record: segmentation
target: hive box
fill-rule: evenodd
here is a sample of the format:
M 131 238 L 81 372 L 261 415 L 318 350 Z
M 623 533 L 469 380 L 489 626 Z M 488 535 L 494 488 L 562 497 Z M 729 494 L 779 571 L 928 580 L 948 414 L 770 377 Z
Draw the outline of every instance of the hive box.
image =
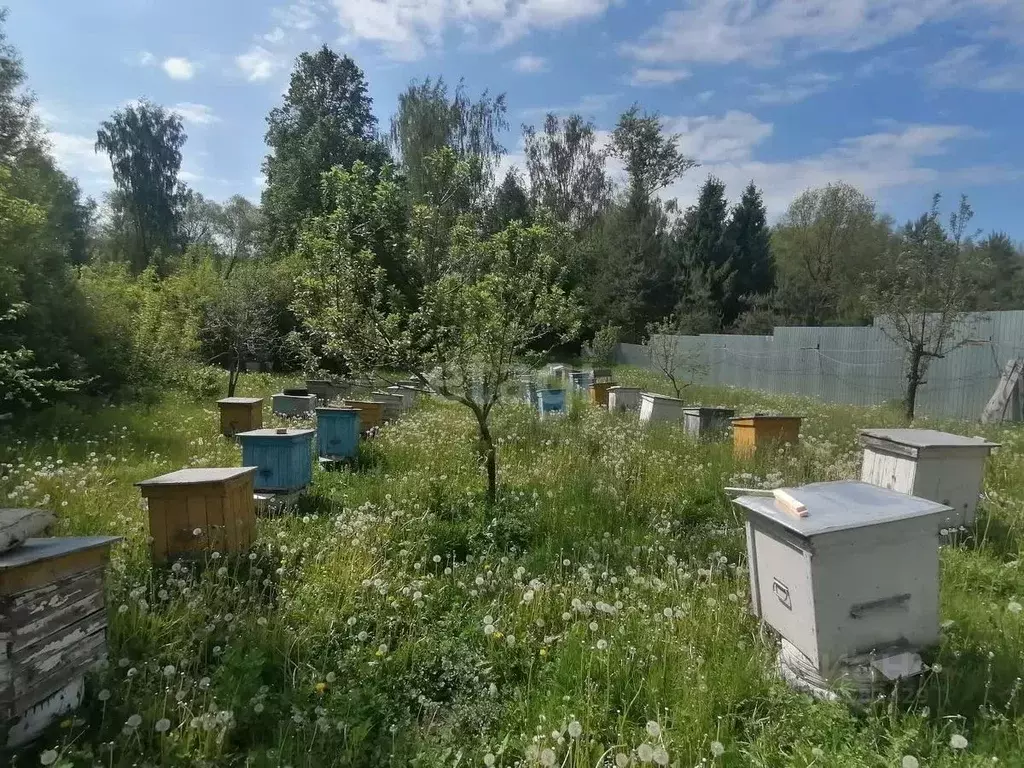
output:
M 363 433 L 380 426 L 383 422 L 384 404 L 379 402 L 347 399 L 344 402 L 346 406 L 359 411 L 360 419 L 360 427 Z
M 684 423 L 687 433 L 696 438 L 717 438 L 726 435 L 730 427 L 731 420 L 735 415 L 735 409 L 712 407 L 688 407 L 683 410 Z
M 187 468 L 137 483 L 148 503 L 152 561 L 159 564 L 185 557 L 196 557 L 212 552 L 244 552 L 251 546 L 255 532 L 255 517 L 253 503 L 253 478 L 256 466 L 227 468 Z
M 595 381 L 590 387 L 591 401 L 596 405 L 604 407 L 608 407 L 609 391 L 614 384 L 613 382 L 603 382 Z
M 610 411 L 615 411 L 638 410 L 640 406 L 641 392 L 640 388 L 619 386 L 611 386 L 608 392 L 608 406 Z
M 387 386 L 387 392 L 392 395 L 397 396 L 402 398 L 402 408 L 406 410 L 410 408 L 414 405 L 417 395 L 416 391 L 410 388 L 399 385 Z
M 739 458 L 747 458 L 753 456 L 759 448 L 783 443 L 794 444 L 799 442 L 800 417 L 756 415 L 749 417 L 732 418 L 734 446 L 734 455 Z
M 595 368 L 590 372 L 591 382 L 610 381 L 612 377 L 612 373 L 611 369 L 605 368 Z
M 383 418 L 387 421 L 391 421 L 400 417 L 401 413 L 404 409 L 404 400 L 402 396 L 392 394 L 384 392 L 375 392 L 370 396 L 373 401 L 381 403 L 383 407 Z
M 309 393 L 316 396 L 319 403 L 325 405 L 335 398 L 345 394 L 345 388 L 336 384 L 329 380 L 306 380 L 306 388 Z
M 253 476 L 253 490 L 257 493 L 287 494 L 305 489 L 312 480 L 312 440 L 315 433 L 314 429 L 262 429 L 238 434 L 242 450 L 242 464 L 257 468 Z
M 585 391 L 588 389 L 590 382 L 590 377 L 589 373 L 580 371 L 572 371 L 568 374 L 573 391 Z
M 533 406 L 537 401 L 538 388 L 536 382 L 532 380 L 525 380 L 521 382 L 523 393 L 523 399 L 526 404 Z
M 359 411 L 352 408 L 318 408 L 316 412 L 317 418 L 317 435 L 318 455 L 323 458 L 338 460 L 343 459 L 354 459 L 358 453 L 360 426 Z
M 556 379 L 563 380 L 569 372 L 567 366 L 560 364 L 555 364 L 550 367 L 550 375 Z
M 931 430 L 907 429 L 869 429 L 860 431 L 860 439 L 864 448 L 861 480 L 875 485 L 948 505 L 953 510 L 940 523 L 940 527 L 955 527 L 974 524 L 978 499 L 982 488 L 987 456 L 998 445 L 979 438 L 972 438 Z
M 313 394 L 290 394 L 286 391 L 272 396 L 272 411 L 277 415 L 291 417 L 307 415 L 317 407 L 317 396 Z
M 240 432 L 261 428 L 263 424 L 263 398 L 230 397 L 218 400 L 220 416 L 221 433 L 225 436 L 231 437 Z
M 807 507 L 807 517 L 797 517 L 782 510 L 772 496 L 742 496 L 734 502 L 746 511 L 747 546 L 753 612 L 786 639 L 826 674 L 847 657 L 892 647 L 923 648 L 938 642 L 939 580 L 938 519 L 950 510 L 944 505 L 853 480 L 813 484 L 786 490 Z
M 670 421 L 681 421 L 684 402 L 678 399 L 654 393 L 645 393 L 641 394 L 640 413 L 640 421 L 645 422 Z
M 51 724 L 81 704 L 86 671 L 107 659 L 107 613 L 104 600 L 104 570 L 111 546 L 121 539 L 115 536 L 71 538 L 32 538 L 0 556 L 0 731 L 0 748 L 14 748 L 30 742 Z
M 540 417 L 545 418 L 548 414 L 565 411 L 565 391 L 561 389 L 542 389 L 537 391 L 537 406 Z

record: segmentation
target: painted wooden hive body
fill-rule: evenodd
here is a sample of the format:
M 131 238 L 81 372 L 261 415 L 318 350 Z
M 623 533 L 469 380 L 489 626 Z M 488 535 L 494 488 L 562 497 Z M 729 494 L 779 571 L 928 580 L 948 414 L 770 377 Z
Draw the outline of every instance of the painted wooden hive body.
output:
M 680 422 L 682 419 L 684 403 L 679 399 L 658 394 L 645 392 L 641 394 L 640 411 L 640 420 L 644 422 L 655 422 L 659 421 Z
M 248 551 L 255 534 L 255 517 L 253 499 L 255 466 L 225 468 L 188 468 L 137 483 L 148 504 L 152 558 L 154 563 L 161 564 L 181 558 L 198 558 L 212 552 L 233 553 Z
M 718 438 L 728 434 L 732 419 L 735 415 L 735 409 L 715 407 L 688 407 L 683 410 L 684 423 L 687 433 L 696 438 Z
M 746 458 L 753 456 L 759 448 L 782 443 L 795 444 L 799 442 L 799 433 L 802 417 L 757 415 L 749 417 L 732 418 L 734 453 L 737 457 Z
M 640 406 L 641 396 L 641 390 L 635 387 L 613 386 L 609 388 L 608 398 L 609 396 L 608 405 L 610 410 L 615 411 L 638 410 Z
M 253 490 L 258 493 L 289 493 L 305 489 L 312 480 L 313 440 L 315 429 L 265 429 L 242 433 L 237 436 L 242 447 L 242 461 L 245 466 L 257 467 L 253 477 Z
M 313 394 L 290 394 L 284 392 L 272 395 L 272 407 L 275 415 L 292 417 L 310 414 L 317 406 L 317 396 Z
M 360 428 L 360 412 L 352 408 L 318 408 L 316 412 L 317 418 L 317 437 L 318 455 L 323 458 L 336 459 L 353 459 L 358 455 Z
M 404 408 L 404 399 L 402 396 L 386 392 L 376 391 L 371 394 L 370 399 L 383 405 L 383 418 L 387 421 L 392 421 L 399 418 Z
M 379 402 L 365 400 L 345 399 L 344 405 L 359 411 L 360 417 L 361 431 L 366 432 L 373 428 L 381 426 L 383 422 L 384 404 Z
M 107 614 L 104 598 L 104 571 L 111 547 L 120 537 L 101 536 L 72 538 L 30 538 L 18 547 L 0 555 L 0 748 L 22 746 L 82 702 L 85 673 L 107 659 Z
M 588 388 L 590 383 L 590 373 L 583 371 L 571 371 L 568 375 L 573 390 L 585 392 Z
M 950 529 L 975 523 L 977 505 L 982 488 L 986 462 L 990 452 L 1000 446 L 980 438 L 973 438 L 932 430 L 904 429 L 868 429 L 860 431 L 860 441 L 864 447 L 861 480 L 869 483 L 947 505 L 952 511 L 939 522 L 941 527 Z
M 590 389 L 591 401 L 596 405 L 604 407 L 608 407 L 609 390 L 614 386 L 614 382 L 608 381 L 595 381 L 591 385 Z
M 846 658 L 887 648 L 921 649 L 939 641 L 939 562 L 937 520 L 949 507 L 856 481 L 821 482 L 786 490 L 807 507 L 807 517 L 796 517 L 779 508 L 773 497 L 743 496 L 734 502 L 747 512 L 747 544 L 753 612 L 792 644 L 823 672 L 831 671 Z
M 218 400 L 220 415 L 221 434 L 231 437 L 240 432 L 261 428 L 263 424 L 263 398 L 230 397 Z
M 539 389 L 536 393 L 536 403 L 540 416 L 543 417 L 550 413 L 559 412 L 564 412 L 566 403 L 565 398 L 565 390 L 561 389 Z

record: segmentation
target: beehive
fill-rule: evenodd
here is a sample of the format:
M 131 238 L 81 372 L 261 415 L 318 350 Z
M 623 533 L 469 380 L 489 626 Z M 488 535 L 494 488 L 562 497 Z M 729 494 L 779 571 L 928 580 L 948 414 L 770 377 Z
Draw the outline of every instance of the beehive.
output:
M 939 631 L 939 563 L 937 521 L 949 507 L 854 480 L 813 484 L 785 490 L 807 507 L 807 517 L 793 516 L 779 507 L 772 496 L 741 496 L 734 503 L 746 510 L 747 547 L 753 612 L 802 653 L 822 674 L 829 675 L 846 658 L 879 649 L 898 647 L 921 649 L 937 642 Z
M 560 364 L 552 364 L 550 368 L 550 375 L 559 380 L 564 380 L 569 372 L 567 366 Z
M 735 415 L 735 409 L 714 407 L 688 407 L 683 410 L 684 423 L 687 433 L 696 438 L 700 439 L 719 438 L 725 436 L 728 432 L 731 420 Z
M 608 368 L 594 368 L 590 373 L 590 382 L 601 382 L 610 381 L 612 377 L 612 371 Z
M 250 547 L 255 533 L 255 519 L 253 501 L 255 465 L 229 468 L 187 468 L 137 483 L 148 503 L 152 561 L 159 564 L 185 557 L 196 557 L 212 552 L 244 552 Z
M 366 432 L 383 424 L 383 411 L 384 407 L 383 403 L 364 400 L 345 399 L 344 402 L 345 406 L 358 410 L 360 414 L 361 431 Z
M 741 458 L 747 458 L 753 456 L 762 447 L 783 443 L 794 444 L 799 442 L 800 417 L 756 415 L 749 417 L 732 418 L 734 446 L 734 456 Z
M 590 386 L 589 392 L 591 401 L 594 405 L 601 407 L 608 407 L 608 402 L 609 390 L 615 384 L 612 382 L 604 382 L 594 381 Z
M 307 391 L 312 395 L 316 396 L 319 404 L 326 405 L 330 403 L 333 399 L 342 395 L 342 388 L 329 380 L 319 380 L 309 379 L 305 382 Z
M 305 489 L 312 480 L 312 441 L 316 430 L 303 428 L 295 429 L 264 429 L 241 433 L 237 436 L 242 447 L 242 464 L 257 468 L 253 476 L 253 490 L 257 493 L 291 493 Z
M 570 371 L 568 375 L 571 386 L 574 391 L 581 391 L 585 392 L 588 389 L 590 381 L 590 374 L 583 371 Z
M 226 436 L 231 437 L 240 432 L 261 428 L 263 423 L 263 398 L 230 397 L 218 400 L 220 416 L 221 433 Z
M 317 408 L 317 435 L 318 455 L 323 458 L 332 459 L 354 459 L 358 453 L 360 426 L 359 411 L 352 408 L 325 408 Z
M 538 387 L 536 383 L 533 379 L 524 379 L 521 383 L 523 394 L 523 399 L 525 403 L 532 406 L 537 403 L 537 397 Z
M 107 613 L 104 600 L 104 571 L 111 547 L 119 537 L 100 536 L 75 538 L 30 538 L 19 546 L 0 555 L 0 677 L 0 747 L 14 748 L 28 743 L 58 719 L 78 706 L 83 698 L 85 673 L 107 658 Z
M 305 390 L 287 390 L 272 396 L 272 406 L 274 414 L 289 417 L 303 416 L 312 413 L 317 406 L 317 396 L 309 393 Z
M 413 406 L 415 402 L 417 394 L 413 389 L 399 385 L 387 386 L 387 392 L 392 395 L 397 396 L 402 398 L 402 405 L 403 409 L 407 410 Z
M 869 429 L 860 431 L 860 440 L 864 448 L 861 480 L 875 485 L 948 505 L 953 511 L 940 521 L 941 527 L 956 527 L 973 524 L 976 518 L 976 507 L 982 488 L 987 457 L 999 445 L 980 438 L 972 438 L 933 430 L 913 429 Z
M 608 397 L 609 397 L 608 404 L 609 410 L 615 411 L 638 410 L 640 406 L 641 392 L 640 388 L 619 386 L 613 386 L 609 388 Z
M 370 399 L 383 405 L 383 419 L 386 421 L 392 421 L 398 419 L 404 409 L 404 401 L 403 397 L 385 392 L 373 392 Z
M 539 414 L 543 418 L 551 413 L 564 412 L 565 408 L 565 390 L 561 389 L 541 389 L 537 391 L 537 398 L 536 402 Z
M 683 401 L 678 399 L 654 393 L 646 393 L 641 394 L 640 413 L 639 417 L 641 422 L 653 422 L 662 421 L 679 422 L 682 418 Z

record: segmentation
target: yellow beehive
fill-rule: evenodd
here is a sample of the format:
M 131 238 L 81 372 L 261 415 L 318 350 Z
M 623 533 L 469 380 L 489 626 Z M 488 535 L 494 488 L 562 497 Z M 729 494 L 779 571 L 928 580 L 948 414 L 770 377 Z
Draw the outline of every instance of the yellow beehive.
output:
M 590 390 L 591 400 L 593 404 L 603 407 L 608 407 L 608 401 L 609 391 L 611 387 L 615 386 L 614 381 L 596 381 L 591 384 Z
M 197 557 L 215 551 L 223 553 L 242 552 L 250 548 L 255 532 L 255 515 L 253 491 L 253 477 L 257 467 L 235 467 L 231 468 L 196 468 L 184 469 L 138 483 L 143 496 L 148 500 L 152 559 L 158 564 L 180 558 Z
M 221 434 L 231 437 L 240 432 L 250 431 L 261 428 L 263 424 L 263 398 L 230 397 L 218 400 L 220 415 Z
M 783 443 L 795 444 L 799 442 L 799 433 L 802 417 L 756 415 L 749 417 L 732 418 L 734 445 L 734 455 L 738 458 L 748 458 L 754 455 L 758 449 L 767 445 Z
M 355 400 L 350 400 L 346 399 L 344 402 L 345 406 L 359 410 L 360 426 L 361 432 L 366 432 L 373 428 L 380 426 L 383 422 L 384 405 L 382 402 Z

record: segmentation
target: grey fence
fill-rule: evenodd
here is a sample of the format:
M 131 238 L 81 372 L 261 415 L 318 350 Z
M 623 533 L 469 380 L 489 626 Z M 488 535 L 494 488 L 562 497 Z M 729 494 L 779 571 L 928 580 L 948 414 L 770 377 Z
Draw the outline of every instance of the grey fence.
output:
M 811 396 L 827 402 L 872 405 L 902 399 L 905 390 L 906 367 L 904 350 L 886 335 L 879 321 L 869 327 L 777 327 L 772 336 L 712 335 L 674 337 L 681 367 L 700 370 L 694 379 L 698 383 L 732 386 L 770 392 Z M 957 330 L 956 338 L 964 343 L 959 348 L 932 362 L 918 395 L 918 413 L 977 420 L 996 387 L 1008 359 L 1024 358 L 1024 310 L 970 315 Z M 623 344 L 617 349 L 617 361 L 653 369 L 651 351 L 647 346 Z

